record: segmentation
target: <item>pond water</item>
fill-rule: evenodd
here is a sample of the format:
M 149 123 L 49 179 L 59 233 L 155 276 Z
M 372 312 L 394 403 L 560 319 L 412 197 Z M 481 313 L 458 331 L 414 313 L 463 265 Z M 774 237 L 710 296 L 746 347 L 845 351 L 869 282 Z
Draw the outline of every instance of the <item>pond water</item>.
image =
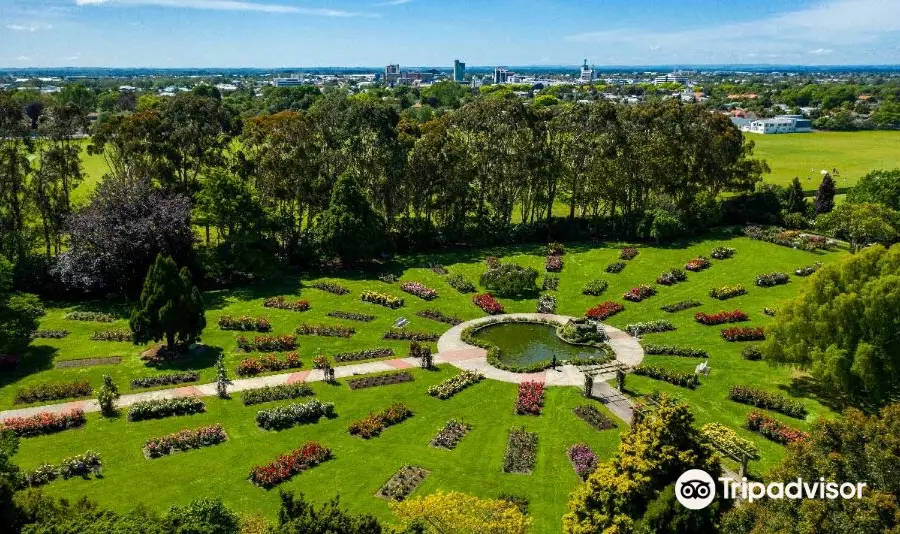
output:
M 500 360 L 506 364 L 522 366 L 528 366 L 545 361 L 551 361 L 554 353 L 558 360 L 566 360 L 574 358 L 606 358 L 606 354 L 603 350 L 593 347 L 571 345 L 560 340 L 556 335 L 554 326 L 544 324 L 528 323 L 502 323 L 487 326 L 475 332 L 475 337 L 485 340 L 497 346 L 500 350 Z

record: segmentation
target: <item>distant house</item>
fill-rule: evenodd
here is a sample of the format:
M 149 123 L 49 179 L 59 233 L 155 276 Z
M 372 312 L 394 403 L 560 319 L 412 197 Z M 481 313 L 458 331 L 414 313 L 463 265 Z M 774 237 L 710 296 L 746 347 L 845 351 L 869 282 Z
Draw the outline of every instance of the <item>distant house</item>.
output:
M 750 122 L 749 126 L 741 129 L 749 132 L 763 134 L 802 133 L 811 132 L 812 128 L 811 121 L 798 115 L 782 115 L 767 119 L 758 119 Z

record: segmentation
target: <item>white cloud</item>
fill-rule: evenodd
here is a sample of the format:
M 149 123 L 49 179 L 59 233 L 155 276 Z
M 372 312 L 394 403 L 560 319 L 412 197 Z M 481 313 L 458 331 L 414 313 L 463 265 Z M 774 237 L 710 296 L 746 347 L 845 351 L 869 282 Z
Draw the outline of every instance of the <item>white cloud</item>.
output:
M 289 13 L 315 16 L 344 17 L 377 16 L 372 14 L 328 8 L 302 7 L 281 4 L 261 3 L 237 0 L 75 0 L 75 4 L 79 6 L 151 6 L 192 9 L 230 11 L 245 11 L 271 13 Z
M 27 25 L 19 24 L 9 24 L 5 26 L 10 30 L 21 32 L 36 32 L 42 30 L 49 30 L 53 28 L 53 25 L 37 24 L 31 24 Z
M 809 51 L 809 54 L 816 55 L 830 55 L 833 51 L 832 49 L 820 48 L 817 49 Z
M 387 6 L 400 5 L 408 3 L 412 1 L 413 0 L 390 0 L 388 1 L 387 1 L 376 4 L 378 6 Z

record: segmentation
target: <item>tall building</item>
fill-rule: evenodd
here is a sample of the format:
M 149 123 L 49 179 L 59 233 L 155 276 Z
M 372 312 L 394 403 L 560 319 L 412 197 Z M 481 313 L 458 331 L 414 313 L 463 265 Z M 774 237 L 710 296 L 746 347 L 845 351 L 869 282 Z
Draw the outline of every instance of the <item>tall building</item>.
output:
M 493 75 L 493 83 L 498 84 L 507 83 L 509 75 L 508 69 L 504 67 L 495 67 Z
M 666 83 L 678 83 L 684 86 L 690 85 L 690 78 L 680 73 L 672 73 L 665 75 L 656 77 L 653 81 L 654 85 L 660 85 Z
M 399 81 L 401 77 L 401 73 L 399 64 L 394 64 L 392 65 L 387 65 L 384 70 L 384 80 L 385 84 L 391 86 L 395 84 Z
M 594 72 L 592 68 L 588 66 L 587 59 L 585 59 L 582 68 L 581 66 L 580 81 L 584 83 L 591 83 L 594 78 Z
M 466 64 L 456 59 L 453 66 L 453 80 L 457 82 L 464 82 L 465 76 Z

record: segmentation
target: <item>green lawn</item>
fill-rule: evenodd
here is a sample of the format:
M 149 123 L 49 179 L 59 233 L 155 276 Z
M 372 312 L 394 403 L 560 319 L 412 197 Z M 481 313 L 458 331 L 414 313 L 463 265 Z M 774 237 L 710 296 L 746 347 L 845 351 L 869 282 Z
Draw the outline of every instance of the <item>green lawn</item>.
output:
M 55 482 L 47 487 L 53 495 L 90 496 L 109 506 L 127 510 L 138 501 L 159 509 L 204 495 L 218 495 L 235 508 L 248 512 L 257 510 L 271 517 L 277 506 L 277 492 L 254 488 L 245 479 L 250 466 L 268 461 L 310 438 L 336 450 L 336 459 L 281 486 L 303 491 L 320 501 L 339 493 L 350 508 L 391 518 L 386 504 L 372 494 L 403 463 L 419 465 L 433 471 L 417 494 L 445 488 L 491 497 L 503 491 L 529 496 L 538 532 L 558 531 L 568 495 L 578 481 L 564 453 L 571 443 L 589 442 L 602 457 L 610 457 L 617 444 L 617 431 L 598 433 L 576 419 L 570 410 L 582 401 L 577 388 L 550 388 L 544 414 L 538 417 L 513 416 L 516 386 L 485 380 L 447 402 L 426 395 L 427 386 L 457 372 L 445 365 L 438 372 L 416 371 L 416 382 L 357 391 L 342 387 L 315 385 L 321 399 L 335 402 L 339 418 L 279 432 L 260 432 L 252 419 L 258 407 L 244 408 L 240 402 L 209 399 L 207 414 L 149 422 L 108 421 L 93 414 L 84 429 L 24 440 L 16 461 L 27 469 L 93 448 L 104 458 L 105 479 Z M 741 343 L 728 343 L 718 335 L 721 328 L 694 323 L 692 314 L 740 308 L 752 316 L 749 325 L 764 325 L 774 320 L 761 312 L 795 295 L 805 280 L 792 276 L 789 285 L 763 289 L 754 287 L 755 275 L 778 270 L 788 272 L 816 261 L 833 262 L 843 253 L 813 254 L 742 238 L 718 238 L 644 249 L 620 274 L 605 274 L 604 267 L 618 258 L 619 246 L 569 245 L 558 293 L 558 313 L 581 316 L 588 307 L 606 300 L 621 301 L 621 294 L 634 285 L 653 282 L 658 274 L 721 245 L 737 248 L 735 258 L 714 262 L 708 271 L 688 274 L 688 280 L 673 287 L 658 286 L 659 294 L 641 303 L 625 303 L 626 310 L 607 321 L 619 329 L 632 322 L 669 318 L 679 327 L 677 331 L 647 336 L 649 342 L 686 345 L 709 350 L 712 374 L 693 392 L 647 378 L 628 376 L 628 388 L 637 396 L 658 389 L 674 393 L 690 402 L 699 423 L 719 421 L 759 444 L 763 459 L 750 465 L 751 472 L 762 474 L 783 456 L 783 448 L 740 428 L 750 408 L 727 400 L 730 385 L 745 384 L 802 396 L 812 418 L 834 414 L 813 397 L 814 388 L 790 370 L 740 358 Z M 300 337 L 300 352 L 306 368 L 318 348 L 327 354 L 391 345 L 400 357 L 406 355 L 407 343 L 382 341 L 381 336 L 399 315 L 411 319 L 409 329 L 443 332 L 448 326 L 415 316 L 415 312 L 430 307 L 468 319 L 484 315 L 465 295 L 460 295 L 425 266 L 436 261 L 476 282 L 490 253 L 543 271 L 544 247 L 531 246 L 401 257 L 391 267 L 405 281 L 415 280 L 437 289 L 441 297 L 429 303 L 376 279 L 377 273 L 328 278 L 352 289 L 351 295 L 337 296 L 307 287 L 316 277 L 291 278 L 260 288 L 205 293 L 208 325 L 202 340 L 213 348 L 209 356 L 178 367 L 200 369 L 205 383 L 214 380 L 213 357 L 220 350 L 232 371 L 244 356 L 236 352 L 235 333 L 219 331 L 215 321 L 221 314 L 269 316 L 277 333 L 290 333 L 298 323 L 343 323 L 358 330 L 351 339 Z M 112 324 L 65 321 L 63 314 L 74 309 L 100 309 L 123 314 L 126 310 L 103 302 L 74 306 L 50 305 L 41 327 L 71 330 L 70 337 L 60 340 L 35 340 L 26 366 L 14 376 L 0 376 L 0 408 L 9 409 L 17 387 L 85 377 L 96 387 L 108 372 L 126 393 L 130 379 L 160 372 L 142 365 L 139 348 L 128 344 L 89 341 L 92 330 L 127 327 L 124 320 Z M 150 461 L 140 456 L 145 438 L 214 422 L 222 422 L 231 439 L 224 445 Z M 540 435 L 538 465 L 533 475 L 508 475 L 501 472 L 507 429 L 523 424 Z M 347 423 L 397 400 L 409 403 L 417 415 L 368 443 L 346 435 Z M 454 452 L 432 450 L 427 443 L 449 417 L 461 417 L 476 427 Z M 293 295 L 310 300 L 313 309 L 299 313 L 262 308 L 264 296 Z M 53 370 L 53 361 L 112 355 L 125 357 L 122 365 Z M 397 311 L 358 301 L 360 290 L 373 289 L 404 297 L 407 305 Z M 749 294 L 722 303 L 706 297 L 710 287 L 743 283 Z M 377 315 L 372 324 L 330 319 L 324 314 L 336 309 Z M 508 312 L 534 312 L 537 294 L 517 299 L 501 299 Z M 691 371 L 698 360 L 654 355 L 646 361 Z M 581 287 L 591 278 L 607 279 L 610 288 L 600 298 L 581 295 Z M 673 314 L 662 312 L 659 306 L 687 299 L 701 300 L 704 306 Z M 805 427 L 808 423 L 778 416 L 793 426 Z

